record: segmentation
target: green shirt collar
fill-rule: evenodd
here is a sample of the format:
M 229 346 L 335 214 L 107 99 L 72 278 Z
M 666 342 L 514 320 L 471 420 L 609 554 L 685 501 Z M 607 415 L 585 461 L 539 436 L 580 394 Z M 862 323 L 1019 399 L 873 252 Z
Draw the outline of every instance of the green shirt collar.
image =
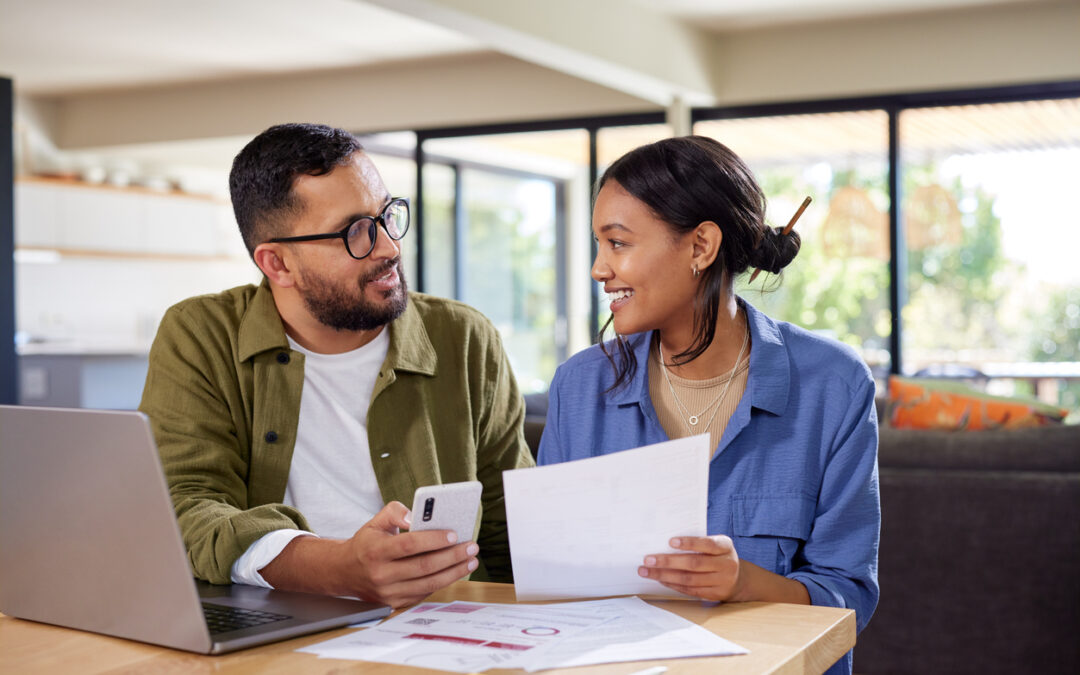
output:
M 238 331 L 238 347 L 240 360 L 245 361 L 258 354 L 273 349 L 288 349 L 288 340 L 267 279 L 264 277 L 241 320 Z
M 386 364 L 389 368 L 417 373 L 431 376 L 435 375 L 437 359 L 435 350 L 431 342 L 421 316 L 415 307 L 412 293 L 404 312 L 388 326 L 390 333 L 390 343 L 386 360 Z
M 435 374 L 437 361 L 436 354 L 421 317 L 410 299 L 404 313 L 389 325 L 390 343 L 385 365 L 394 370 L 408 371 L 431 376 Z M 245 361 L 258 354 L 273 349 L 288 349 L 288 341 L 268 281 L 264 278 L 242 318 L 238 333 L 239 358 Z

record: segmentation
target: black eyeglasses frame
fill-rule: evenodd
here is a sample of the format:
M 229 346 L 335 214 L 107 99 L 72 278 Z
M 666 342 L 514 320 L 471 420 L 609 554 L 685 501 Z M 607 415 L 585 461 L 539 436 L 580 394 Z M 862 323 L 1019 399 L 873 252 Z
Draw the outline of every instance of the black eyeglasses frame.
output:
M 289 243 L 337 239 L 342 240 L 348 254 L 354 259 L 361 260 L 369 256 L 374 249 L 377 239 L 377 227 L 381 226 L 391 240 L 400 241 L 408 231 L 411 220 L 411 210 L 408 198 L 395 197 L 390 199 L 377 216 L 365 216 L 351 222 L 339 231 L 327 233 L 272 238 L 266 243 Z M 349 246 L 348 236 L 350 231 L 356 223 L 364 220 L 370 221 L 368 231 L 371 244 L 368 250 L 361 255 L 356 255 Z M 385 213 L 396 204 L 402 204 L 405 208 L 406 217 L 405 226 L 397 237 L 391 234 L 386 225 Z

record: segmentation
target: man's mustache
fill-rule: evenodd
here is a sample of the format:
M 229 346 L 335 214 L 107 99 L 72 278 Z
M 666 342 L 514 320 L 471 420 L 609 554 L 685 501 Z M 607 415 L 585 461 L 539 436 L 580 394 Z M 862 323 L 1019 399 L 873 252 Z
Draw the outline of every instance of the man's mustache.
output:
M 361 285 L 366 284 L 378 278 L 384 276 L 387 272 L 399 266 L 400 261 L 400 257 L 397 257 L 388 261 L 375 270 L 363 277 L 360 281 Z

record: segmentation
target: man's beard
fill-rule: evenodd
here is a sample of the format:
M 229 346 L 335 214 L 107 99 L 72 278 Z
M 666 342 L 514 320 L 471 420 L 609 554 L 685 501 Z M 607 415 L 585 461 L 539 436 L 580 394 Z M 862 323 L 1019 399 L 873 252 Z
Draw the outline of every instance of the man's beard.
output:
M 407 284 L 400 264 L 400 258 L 396 258 L 359 280 L 358 287 L 361 293 L 359 299 L 348 289 L 328 278 L 309 272 L 304 274 L 307 288 L 300 292 L 306 307 L 319 322 L 338 331 L 359 331 L 376 329 L 391 322 L 403 313 L 407 305 Z M 393 268 L 397 269 L 400 284 L 397 288 L 382 292 L 384 299 L 390 300 L 387 305 L 369 303 L 363 296 L 364 289 L 369 282 L 384 275 Z

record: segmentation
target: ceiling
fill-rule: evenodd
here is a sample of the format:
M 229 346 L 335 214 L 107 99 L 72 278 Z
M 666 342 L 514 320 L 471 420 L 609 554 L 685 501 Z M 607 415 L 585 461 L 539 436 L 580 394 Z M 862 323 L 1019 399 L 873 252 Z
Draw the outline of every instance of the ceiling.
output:
M 122 100 L 86 127 L 156 125 L 164 117 L 221 117 L 216 107 L 254 99 L 271 106 L 284 99 L 276 87 L 283 76 L 294 92 L 302 82 L 327 75 L 326 103 L 356 110 L 380 104 L 379 97 L 334 72 L 394 73 L 410 69 L 435 73 L 487 73 L 481 68 L 440 71 L 434 62 L 530 61 L 535 69 L 562 76 L 557 85 L 564 92 L 568 81 L 589 81 L 591 68 L 608 69 L 607 75 L 591 82 L 634 96 L 637 91 L 626 84 L 642 73 L 663 88 L 687 85 L 678 79 L 688 61 L 678 61 L 679 42 L 704 34 L 717 42 L 730 39 L 781 47 L 804 33 L 800 28 L 847 21 L 843 28 L 862 32 L 865 18 L 890 25 L 909 14 L 919 29 L 957 31 L 967 20 L 964 10 L 1003 5 L 1052 5 L 1064 0 L 586 0 L 545 0 L 542 6 L 521 0 L 435 0 L 186 0 L 180 3 L 157 0 L 0 0 L 0 76 L 12 76 L 20 99 L 47 101 L 44 111 L 70 110 L 70 99 L 111 97 Z M 172 172 L 192 181 L 221 186 L 220 175 L 251 134 L 236 132 L 63 146 L 60 152 L 36 135 L 39 129 L 56 130 L 55 119 L 20 123 L 25 172 L 77 173 L 86 167 L 138 164 L 144 173 Z M 770 119 L 722 123 L 723 135 L 767 157 L 818 153 L 823 144 L 842 152 L 880 154 L 881 126 L 874 113 L 828 116 L 791 120 L 777 128 Z M 582 165 L 586 144 L 569 131 L 564 142 L 552 133 L 498 138 L 493 153 L 517 152 Z M 1022 148 L 1039 143 L 1039 124 L 1027 123 L 1030 110 L 987 111 L 982 122 L 990 137 L 1014 139 Z M 617 156 L 630 147 L 672 133 L 667 127 L 628 127 L 599 135 L 601 155 Z M 396 122 L 401 107 L 436 105 L 423 97 L 380 102 Z M 669 44 L 661 58 L 641 47 L 638 30 L 647 32 L 652 42 Z M 223 86 L 224 103 L 198 86 Z M 669 61 L 666 71 L 635 59 L 643 53 L 653 62 Z M 247 85 L 270 81 L 259 90 L 270 95 L 259 100 Z M 947 140 L 928 132 L 926 147 L 939 147 Z M 561 15 L 581 8 L 576 27 Z M 768 61 L 769 54 L 756 51 L 753 60 Z M 530 83 L 503 98 L 520 97 Z M 1068 123 L 1076 128 L 1076 110 L 1070 110 Z M 1027 12 L 1026 7 L 1012 7 L 1009 16 Z M 434 95 L 442 116 L 447 102 Z M 126 105 L 131 96 L 144 96 L 136 105 Z M 854 122 L 868 133 L 852 134 Z M 484 139 L 473 139 L 474 150 L 484 145 Z M 150 110 L 140 117 L 128 111 Z M 562 43 L 562 33 L 575 33 Z
M 692 22 L 696 25 L 713 31 L 724 32 L 769 26 L 853 19 L 877 16 L 910 14 L 986 5 L 1015 3 L 1022 0 L 632 0 L 633 3 L 675 17 Z
M 179 2 L 136 0 L 32 0 L 0 0 L 0 73 L 13 76 L 19 91 L 30 94 L 55 94 L 98 89 L 228 78 L 368 65 L 381 62 L 429 57 L 480 50 L 483 46 L 458 33 L 369 4 L 352 0 L 186 0 Z
M 181 2 L 156 2 L 144 0 L 0 0 L 0 74 L 13 77 L 18 92 L 31 95 L 57 95 L 75 92 L 341 68 L 489 50 L 500 47 L 438 24 L 438 12 L 425 12 L 426 20 L 392 10 L 393 2 L 370 3 L 357 0 L 188 0 Z M 662 14 L 711 32 L 739 31 L 765 26 L 913 13 L 1044 0 L 606 0 L 607 6 Z

